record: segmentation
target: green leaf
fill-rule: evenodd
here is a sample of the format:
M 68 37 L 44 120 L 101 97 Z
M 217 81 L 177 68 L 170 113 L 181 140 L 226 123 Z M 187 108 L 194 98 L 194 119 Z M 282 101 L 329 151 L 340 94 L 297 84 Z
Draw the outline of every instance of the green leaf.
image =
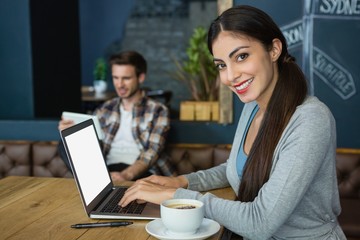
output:
M 194 100 L 204 100 L 202 101 L 217 100 L 219 95 L 217 94 L 219 86 L 217 79 L 218 73 L 214 65 L 212 56 L 208 50 L 207 45 L 207 31 L 202 27 L 198 27 L 194 29 L 193 34 L 190 38 L 186 50 L 187 59 L 181 63 L 175 59 L 174 61 L 176 66 L 177 72 L 180 72 L 182 74 L 173 74 L 176 79 L 180 80 L 185 83 L 191 92 L 192 96 Z
M 96 61 L 94 70 L 93 72 L 95 80 L 106 80 L 107 69 L 107 65 L 104 59 L 102 58 L 98 58 Z

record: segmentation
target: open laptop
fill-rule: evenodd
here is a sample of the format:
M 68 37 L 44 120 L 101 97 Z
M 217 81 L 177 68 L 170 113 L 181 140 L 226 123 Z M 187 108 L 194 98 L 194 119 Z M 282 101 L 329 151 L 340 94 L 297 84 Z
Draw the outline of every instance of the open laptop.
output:
M 150 203 L 140 204 L 133 202 L 134 206 L 129 205 L 125 208 L 121 208 L 118 203 L 126 187 L 114 186 L 109 173 L 104 159 L 96 132 L 93 119 L 89 119 L 61 131 L 60 133 L 72 170 L 81 198 L 84 207 L 87 214 L 90 218 L 101 219 L 153 219 L 160 218 L 160 209 L 159 205 Z M 116 209 L 110 209 L 109 207 L 112 204 Z M 134 212 L 126 212 L 129 210 L 134 210 Z M 116 194 L 120 196 L 115 198 Z
M 75 124 L 77 124 L 91 118 L 93 119 L 96 131 L 99 139 L 102 140 L 104 139 L 104 134 L 99 121 L 98 117 L 93 115 L 79 113 L 64 111 L 63 113 L 62 111 L 62 116 L 64 119 L 68 119 L 73 120 Z

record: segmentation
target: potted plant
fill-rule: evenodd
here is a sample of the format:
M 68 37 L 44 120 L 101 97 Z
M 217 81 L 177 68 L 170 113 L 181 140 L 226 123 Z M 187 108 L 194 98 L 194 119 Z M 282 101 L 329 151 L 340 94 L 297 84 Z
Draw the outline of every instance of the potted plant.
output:
M 107 87 L 106 77 L 107 71 L 107 65 L 104 59 L 105 58 L 99 58 L 96 60 L 95 67 L 93 72 L 94 78 L 94 88 L 97 93 L 101 93 L 106 91 Z
M 188 46 L 186 50 L 187 58 L 185 61 L 174 60 L 176 67 L 176 69 L 172 76 L 186 85 L 190 92 L 192 97 L 191 101 L 182 102 L 180 108 L 180 120 L 218 120 L 219 103 L 218 102 L 219 82 L 217 70 L 214 65 L 212 56 L 208 50 L 206 41 L 207 33 L 204 27 L 196 27 L 194 30 L 192 35 L 189 40 Z

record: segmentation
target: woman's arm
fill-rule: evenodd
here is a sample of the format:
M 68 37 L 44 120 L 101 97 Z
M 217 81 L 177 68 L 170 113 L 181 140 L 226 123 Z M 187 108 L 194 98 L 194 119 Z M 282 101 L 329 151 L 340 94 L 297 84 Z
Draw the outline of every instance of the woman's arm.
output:
M 226 176 L 226 169 L 227 163 L 223 163 L 223 164 L 211 168 L 206 170 L 202 170 L 192 173 L 185 175 L 184 175 L 189 183 L 188 187 L 187 188 L 191 190 L 200 191 L 207 191 L 213 189 L 227 187 L 230 185 Z
M 206 217 L 213 219 L 233 231 L 249 239 L 267 239 L 274 235 L 287 221 L 295 221 L 297 226 L 304 229 L 313 227 L 313 221 L 317 221 L 320 226 L 324 220 L 319 218 L 324 211 L 331 217 L 332 211 L 324 207 L 322 200 L 331 202 L 332 182 L 318 179 L 332 178 L 332 163 L 331 153 L 334 149 L 335 129 L 333 118 L 329 112 L 318 107 L 314 111 L 306 112 L 297 115 L 283 135 L 275 155 L 271 175 L 267 183 L 263 185 L 254 201 L 248 202 L 231 201 L 218 198 L 210 193 L 203 194 L 185 189 L 177 189 L 173 198 L 193 198 L 204 202 Z M 328 198 L 326 194 L 322 195 L 323 191 L 330 192 Z M 312 219 L 309 224 L 307 217 Z

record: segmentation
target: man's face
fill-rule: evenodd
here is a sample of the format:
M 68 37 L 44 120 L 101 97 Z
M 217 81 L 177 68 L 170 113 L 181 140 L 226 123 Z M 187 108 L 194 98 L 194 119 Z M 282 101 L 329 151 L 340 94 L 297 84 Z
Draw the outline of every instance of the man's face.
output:
M 135 67 L 131 65 L 113 65 L 112 68 L 112 77 L 114 86 L 117 93 L 119 97 L 124 99 L 129 98 L 130 98 L 136 94 L 140 89 L 140 83 L 142 83 L 143 82 L 145 78 L 145 74 L 141 74 L 137 77 L 135 69 Z

